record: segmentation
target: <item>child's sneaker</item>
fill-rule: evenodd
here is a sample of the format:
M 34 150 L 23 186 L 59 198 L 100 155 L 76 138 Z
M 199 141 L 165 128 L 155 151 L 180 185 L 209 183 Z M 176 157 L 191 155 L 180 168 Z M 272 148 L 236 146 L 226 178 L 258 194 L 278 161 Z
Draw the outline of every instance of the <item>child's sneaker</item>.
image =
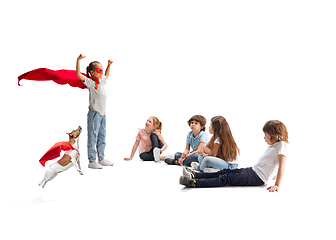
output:
M 181 176 L 179 180 L 179 182 L 182 186 L 183 185 L 187 187 L 196 187 L 196 180 L 188 178 L 184 176 Z
M 166 158 L 164 161 L 166 164 L 171 165 L 177 165 L 177 160 L 170 158 Z
M 184 166 L 183 169 L 182 173 L 184 174 L 182 175 L 190 179 L 195 179 L 196 177 L 194 172 L 188 168 Z
M 192 162 L 191 165 L 192 169 L 195 170 L 199 170 L 199 163 L 197 162 Z
M 99 165 L 104 166 L 112 166 L 115 164 L 112 162 L 108 160 L 104 159 L 103 160 L 99 160 Z
M 102 169 L 102 166 L 96 162 L 90 162 L 88 166 L 88 168 L 95 169 Z
M 157 163 L 161 162 L 160 161 L 160 149 L 159 148 L 155 148 L 153 149 L 154 161 Z

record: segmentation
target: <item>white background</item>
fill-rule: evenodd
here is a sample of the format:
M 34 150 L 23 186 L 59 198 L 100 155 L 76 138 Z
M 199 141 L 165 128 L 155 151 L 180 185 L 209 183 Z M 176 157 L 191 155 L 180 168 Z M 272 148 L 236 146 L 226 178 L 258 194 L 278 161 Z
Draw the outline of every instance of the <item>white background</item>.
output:
M 7 1 L 2 4 L 1 25 L 1 126 L 2 132 L 0 180 L 1 188 L 1 235 L 8 239 L 31 238 L 37 239 L 84 238 L 109 239 L 236 238 L 281 239 L 285 237 L 307 237 L 329 239 L 334 237 L 333 224 L 335 195 L 333 186 L 335 170 L 335 57 L 336 49 L 335 18 L 336 4 L 332 1 L 172 1 L 59 1 L 52 3 L 48 1 Z M 169 146 L 165 154 L 184 150 L 188 128 L 187 121 L 194 114 L 201 114 L 208 119 L 207 130 L 211 117 L 221 115 L 227 119 L 241 152 L 242 161 L 240 167 L 252 166 L 267 148 L 263 138 L 262 127 L 267 120 L 279 119 L 289 128 L 290 156 L 287 161 L 285 177 L 279 193 L 268 193 L 265 187 L 241 188 L 187 189 L 178 184 L 181 168 L 167 165 L 141 162 L 137 156 L 130 163 L 122 160 L 130 154 L 138 129 L 143 127 L 148 116 L 157 116 L 163 123 L 163 135 Z M 22 87 L 17 86 L 17 77 L 25 72 L 42 67 L 53 69 L 75 69 L 76 59 L 81 52 L 87 57 L 80 62 L 83 73 L 91 61 L 98 60 L 106 67 L 109 57 L 114 60 L 107 86 L 107 137 L 106 158 L 115 162 L 115 166 L 96 171 L 87 168 L 86 133 L 86 116 L 88 108 L 88 91 L 48 82 L 21 81 Z M 37 161 L 55 142 L 67 140 L 66 132 L 75 129 L 79 124 L 84 128 L 80 141 L 81 158 L 84 175 L 80 176 L 73 168 L 61 174 L 42 190 L 38 186 L 46 170 Z

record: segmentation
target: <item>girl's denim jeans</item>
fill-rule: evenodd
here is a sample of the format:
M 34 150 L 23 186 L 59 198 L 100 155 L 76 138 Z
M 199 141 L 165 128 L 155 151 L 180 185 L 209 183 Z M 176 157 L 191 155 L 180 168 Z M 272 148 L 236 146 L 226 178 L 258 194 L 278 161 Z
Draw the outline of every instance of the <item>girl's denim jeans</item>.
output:
M 211 156 L 208 156 L 204 158 L 201 154 L 198 158 L 199 166 L 199 170 L 202 171 L 206 168 L 213 168 L 222 170 L 224 169 L 228 169 L 232 170 L 237 168 L 238 166 L 238 164 L 232 164 L 220 158 Z
M 104 158 L 104 154 L 106 143 L 105 141 L 106 137 L 106 115 L 101 115 L 97 112 L 93 110 L 89 109 L 88 115 L 87 115 L 88 137 L 88 141 L 87 145 L 88 151 L 88 156 L 89 162 L 95 162 L 96 160 L 97 154 L 99 160 L 103 160 Z

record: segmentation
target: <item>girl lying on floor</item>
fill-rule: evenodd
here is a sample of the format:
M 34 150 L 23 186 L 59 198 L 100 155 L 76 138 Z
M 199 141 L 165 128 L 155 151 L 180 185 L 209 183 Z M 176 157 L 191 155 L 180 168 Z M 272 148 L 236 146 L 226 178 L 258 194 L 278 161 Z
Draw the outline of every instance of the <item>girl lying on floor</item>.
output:
M 269 146 L 254 167 L 237 169 L 231 170 L 232 169 L 227 169 L 214 173 L 209 173 L 195 172 L 187 168 L 183 168 L 183 176 L 180 177 L 180 184 L 190 187 L 195 187 L 199 188 L 210 187 L 233 186 L 260 186 L 265 184 L 268 180 L 276 167 L 278 166 L 278 172 L 277 172 L 275 185 L 267 188 L 270 192 L 278 192 L 283 178 L 288 151 L 288 133 L 285 125 L 281 122 L 277 120 L 272 120 L 265 123 L 263 130 L 265 135 L 264 139 Z

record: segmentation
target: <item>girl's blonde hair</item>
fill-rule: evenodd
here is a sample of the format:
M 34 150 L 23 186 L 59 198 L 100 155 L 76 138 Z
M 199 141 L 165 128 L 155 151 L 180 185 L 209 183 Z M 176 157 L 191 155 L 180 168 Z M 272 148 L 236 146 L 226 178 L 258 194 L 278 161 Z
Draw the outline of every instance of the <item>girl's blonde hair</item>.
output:
M 269 120 L 271 121 L 267 121 L 263 127 L 263 132 L 268 134 L 271 136 L 271 140 L 275 137 L 279 138 L 278 139 L 278 141 L 283 141 L 287 143 L 289 143 L 288 138 L 288 132 L 286 127 L 281 121 L 277 120 Z
M 160 121 L 159 120 L 157 117 L 153 116 L 150 117 L 153 119 L 153 125 L 155 126 L 155 130 L 159 130 L 161 133 L 162 127 L 162 122 Z
M 215 140 L 216 140 L 218 137 L 220 146 L 219 149 L 218 157 L 229 162 L 233 161 L 237 159 L 237 155 L 241 153 L 233 137 L 228 123 L 224 117 L 220 116 L 216 116 L 211 119 L 211 122 L 214 133 L 212 137 L 209 142 L 209 146 L 213 146 Z

